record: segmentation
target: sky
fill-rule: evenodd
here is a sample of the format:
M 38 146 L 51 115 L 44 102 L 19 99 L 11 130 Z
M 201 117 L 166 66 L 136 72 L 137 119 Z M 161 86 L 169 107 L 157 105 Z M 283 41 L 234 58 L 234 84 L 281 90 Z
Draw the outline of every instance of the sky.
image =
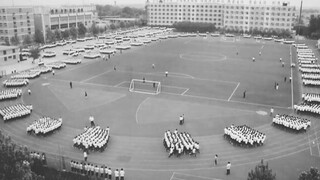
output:
M 98 4 L 103 4 L 101 5 L 110 4 L 114 4 L 114 1 L 117 1 L 117 5 L 134 4 L 143 4 L 147 1 L 145 0 L 0 0 L 0 6 L 10 6 L 14 3 L 15 6 L 28 6 L 32 5 L 36 6 L 41 5 L 46 5 L 50 6 L 55 5 L 64 5 L 68 4 L 73 5 L 78 4 L 82 5 L 83 4 L 91 4 L 89 3 Z M 311 7 L 320 9 L 320 0 L 303 0 L 303 7 L 307 7 L 309 8 Z M 301 0 L 288 0 L 286 1 L 290 1 L 292 5 L 294 5 L 300 8 L 300 4 Z

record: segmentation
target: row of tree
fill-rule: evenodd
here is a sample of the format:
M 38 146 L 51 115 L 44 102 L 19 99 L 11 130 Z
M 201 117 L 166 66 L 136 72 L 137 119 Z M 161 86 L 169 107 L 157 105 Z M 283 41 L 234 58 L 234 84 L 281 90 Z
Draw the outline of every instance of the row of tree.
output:
M 180 32 L 197 32 L 202 33 L 211 32 L 215 32 L 216 30 L 216 28 L 214 24 L 212 23 L 193 22 L 188 21 L 184 21 L 182 22 L 177 22 L 173 24 L 173 28 Z
M 228 33 L 243 34 L 260 35 L 269 37 L 273 36 L 277 36 L 285 38 L 287 38 L 291 37 L 291 35 L 290 31 L 286 30 L 277 30 L 279 31 L 273 30 L 260 30 L 256 28 L 246 31 L 239 29 L 225 29 L 223 28 L 217 29 L 213 23 L 207 23 L 195 22 L 186 21 L 182 22 L 178 22 L 173 24 L 172 27 L 176 29 L 177 31 L 182 32 L 197 32 L 202 33 L 211 32 L 215 32 L 217 31 L 221 33 Z
M 124 18 L 140 18 L 145 15 L 145 10 L 143 9 L 128 7 L 126 7 L 122 8 L 118 6 L 106 5 L 97 5 L 96 7 L 98 14 L 99 17 L 104 16 L 118 16 Z
M 316 16 L 315 15 L 311 15 L 310 17 L 309 24 L 308 26 L 304 26 L 298 25 L 293 28 L 296 30 L 297 34 L 302 35 L 309 38 L 314 39 L 320 39 L 320 15 Z

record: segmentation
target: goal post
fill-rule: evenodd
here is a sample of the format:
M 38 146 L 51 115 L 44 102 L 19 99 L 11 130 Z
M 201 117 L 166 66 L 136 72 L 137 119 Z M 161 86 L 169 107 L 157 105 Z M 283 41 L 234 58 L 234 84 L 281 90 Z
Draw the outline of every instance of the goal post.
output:
M 129 90 L 131 92 L 141 93 L 146 94 L 156 95 L 160 93 L 161 91 L 161 82 L 159 81 L 146 80 L 140 79 L 132 79 L 130 83 Z

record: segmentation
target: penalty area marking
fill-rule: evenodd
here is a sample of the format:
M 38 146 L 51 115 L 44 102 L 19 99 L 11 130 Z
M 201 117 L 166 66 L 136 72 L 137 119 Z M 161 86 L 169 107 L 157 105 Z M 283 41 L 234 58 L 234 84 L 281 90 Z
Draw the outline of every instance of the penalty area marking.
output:
M 197 53 L 193 53 L 195 54 L 189 53 L 185 54 L 179 54 L 179 58 L 183 60 L 191 61 L 202 62 L 216 62 L 223 61 L 227 60 L 227 56 L 226 55 L 217 53 L 207 54 L 201 53 L 203 54 Z M 206 60 L 196 60 L 189 57 L 200 58 L 198 59 L 204 58 L 208 58 L 208 60 L 204 59 Z M 211 55 L 216 55 L 221 56 L 220 58 L 216 59 L 211 57 Z
M 228 99 L 229 102 L 230 100 L 236 91 L 240 84 L 240 82 L 239 82 L 232 93 Z
M 180 94 L 183 95 L 191 88 L 186 89 L 183 93 Z
M 136 123 L 139 124 L 138 117 L 138 113 L 140 109 L 142 104 L 144 103 L 149 99 L 151 98 L 149 97 L 148 97 L 140 103 L 136 111 L 135 115 Z
M 114 87 L 118 87 L 122 85 L 122 84 L 129 83 L 131 82 L 128 81 L 124 81 L 119 83 L 115 85 L 114 86 Z
M 201 176 L 188 174 L 184 173 L 173 172 L 173 174 L 171 178 L 172 180 L 172 178 L 177 179 L 183 179 L 181 178 L 177 178 L 173 176 L 178 175 L 182 175 L 183 176 L 192 177 L 196 179 L 200 179 L 211 180 L 223 180 L 221 179 L 213 178 Z

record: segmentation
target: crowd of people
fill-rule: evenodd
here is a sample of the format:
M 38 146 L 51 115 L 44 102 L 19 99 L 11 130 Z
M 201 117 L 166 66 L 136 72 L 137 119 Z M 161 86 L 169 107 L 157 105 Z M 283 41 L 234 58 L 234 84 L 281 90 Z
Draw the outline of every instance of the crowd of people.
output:
M 41 163 L 45 165 L 47 162 L 46 161 L 46 157 L 45 153 L 41 153 L 33 151 L 31 152 L 30 153 L 30 158 L 33 159 L 43 162 Z
M 37 71 L 21 71 L 23 72 L 19 72 L 19 73 L 12 76 L 10 77 L 13 79 L 32 79 L 37 77 L 40 76 L 41 72 Z
M 304 73 L 300 76 L 302 76 L 302 79 L 307 79 L 316 80 L 320 80 L 320 74 L 308 73 Z
M 76 136 L 73 140 L 74 146 L 82 150 L 87 151 L 104 151 L 104 150 L 107 146 L 110 136 L 110 130 L 109 128 L 103 129 L 99 126 L 93 126 L 91 127 L 85 128 L 85 131 L 82 133 Z
M 113 179 L 120 180 L 124 180 L 125 172 L 123 168 L 119 169 L 115 169 L 113 172 L 109 166 L 109 168 L 105 165 L 98 166 L 91 163 L 83 162 L 79 162 L 72 160 L 71 159 L 70 164 L 71 170 L 72 172 L 81 174 L 89 176 L 94 176 L 98 178 L 100 177 L 101 178 L 107 180 L 112 180 L 113 174 L 115 178 Z
M 66 67 L 66 63 L 62 62 L 58 61 L 60 62 L 54 62 L 46 64 L 46 66 L 51 68 L 54 69 L 58 69 L 65 68 Z
M 23 104 L 15 104 L 17 105 L 8 106 L 1 109 L 0 110 L 0 114 L 3 118 L 4 122 L 5 121 L 17 118 L 23 117 L 27 115 L 31 114 L 32 108 L 32 106 L 27 106 Z
M 167 152 L 169 152 L 169 157 L 173 156 L 171 155 L 177 155 L 175 156 L 179 157 L 183 154 L 187 154 L 196 156 L 197 153 L 200 153 L 200 144 L 193 139 L 189 133 L 185 132 L 178 132 L 177 129 L 173 132 L 172 132 L 169 130 L 167 130 L 164 134 L 164 138 L 163 142 L 164 146 L 165 147 Z
M 317 79 L 318 80 L 310 79 L 304 79 L 302 80 L 303 84 L 303 85 L 308 86 L 319 86 L 320 84 L 320 78 L 319 80 Z
M 41 72 L 39 73 L 42 74 L 47 73 L 52 71 L 52 68 L 47 66 L 38 66 L 33 68 L 29 71 Z
M 13 88 L 11 89 L 5 89 L 0 91 L 0 100 L 4 100 L 16 98 L 20 97 L 22 94 L 22 90 L 20 89 Z
M 239 146 L 245 145 L 252 146 L 259 145 L 257 146 L 263 145 L 264 142 L 266 138 L 266 136 L 265 134 L 254 129 L 246 125 L 237 126 L 233 125 L 229 126 L 231 127 L 226 127 L 224 130 L 224 136 L 229 139 L 232 144 L 241 145 Z
M 5 87 L 10 87 L 23 86 L 28 85 L 29 81 L 28 79 L 8 79 L 3 82 L 3 83 Z
M 298 117 L 293 116 L 284 114 L 280 115 L 278 114 L 273 118 L 273 122 L 275 125 L 279 125 L 280 127 L 284 127 L 284 128 L 296 131 L 306 131 L 308 127 L 312 126 L 311 125 L 311 121 L 307 119 L 305 119 Z
M 36 120 L 31 124 L 27 127 L 27 133 L 29 134 L 33 133 L 36 135 L 47 135 L 60 128 L 61 128 L 62 124 L 62 118 L 56 119 L 49 117 L 43 117 L 38 120 Z
M 304 101 L 311 102 L 320 102 L 320 94 L 312 93 L 304 93 L 303 95 L 302 93 L 302 98 Z
M 298 105 L 294 105 L 294 109 L 298 112 L 309 112 L 317 114 L 320 114 L 320 104 L 318 104 L 310 102 L 304 102 Z

